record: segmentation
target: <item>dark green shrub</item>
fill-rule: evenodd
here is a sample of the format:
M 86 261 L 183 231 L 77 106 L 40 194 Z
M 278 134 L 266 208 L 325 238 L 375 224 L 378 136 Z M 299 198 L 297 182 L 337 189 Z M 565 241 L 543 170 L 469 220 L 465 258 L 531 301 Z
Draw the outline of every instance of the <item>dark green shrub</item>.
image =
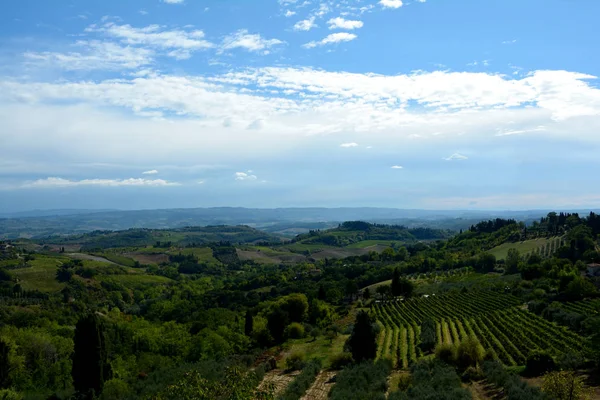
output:
M 353 361 L 352 354 L 348 352 L 344 352 L 342 353 L 336 354 L 330 358 L 331 368 L 335 370 L 338 370 L 343 368 L 353 363 Z
M 555 369 L 556 365 L 554 360 L 552 356 L 546 352 L 534 352 L 529 355 L 527 359 L 525 374 L 529 376 L 540 376 L 546 373 Z

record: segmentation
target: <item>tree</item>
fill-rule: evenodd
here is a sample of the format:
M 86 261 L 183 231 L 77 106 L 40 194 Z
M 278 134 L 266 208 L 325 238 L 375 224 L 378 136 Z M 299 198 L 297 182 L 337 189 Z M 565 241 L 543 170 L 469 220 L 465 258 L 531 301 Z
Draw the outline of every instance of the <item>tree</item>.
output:
M 321 285 L 320 284 L 318 291 L 318 293 L 317 298 L 320 300 L 326 300 L 327 298 L 326 292 L 325 288 Z
M 80 319 L 77 323 L 75 328 L 73 361 L 72 368 L 73 385 L 80 394 L 87 398 L 92 398 L 101 393 L 104 382 L 110 378 L 110 368 L 108 361 L 104 331 L 104 327 L 95 314 L 88 314 Z
M 363 297 L 365 300 L 369 300 L 371 296 L 371 294 L 370 289 L 368 287 L 363 290 Z
M 345 290 L 347 295 L 353 300 L 354 296 L 357 294 L 359 289 L 357 283 L 353 280 L 348 280 L 346 284 Z
M 267 327 L 272 336 L 274 340 L 278 343 L 282 342 L 284 335 L 285 329 L 289 324 L 290 322 L 288 313 L 287 313 L 280 307 L 275 306 L 271 312 L 267 316 Z
M 420 338 L 421 336 L 420 346 L 423 352 L 427 352 L 431 351 L 435 348 L 436 342 L 436 326 L 435 322 L 431 319 L 425 319 L 421 327 L 421 333 Z
M 570 300 L 575 301 L 580 300 L 586 297 L 597 293 L 596 286 L 587 279 L 580 276 L 576 276 L 566 287 L 565 293 Z
M 385 299 L 390 292 L 390 286 L 388 285 L 381 285 L 377 287 L 376 292 L 380 295 L 382 300 Z
M 573 371 L 561 371 L 557 372 L 551 372 L 543 377 L 542 391 L 547 394 L 553 399 L 560 400 L 581 400 L 589 398 L 588 393 L 583 384 L 582 378 L 577 376 Z
M 10 359 L 9 361 L 10 346 L 4 339 L 0 338 L 0 389 L 8 388 L 10 385 L 9 377 L 10 369 Z
M 377 351 L 377 345 L 376 341 L 377 333 L 370 315 L 364 311 L 360 311 L 357 315 L 352 333 L 346 344 L 352 354 L 355 361 L 359 363 L 365 360 L 370 360 L 375 358 Z
M 496 263 L 496 258 L 493 254 L 487 253 L 483 253 L 479 255 L 479 256 L 476 263 L 476 268 L 481 272 L 490 272 L 494 270 Z
M 508 250 L 508 253 L 505 262 L 505 274 L 514 274 L 519 273 L 519 269 L 520 255 L 519 250 L 512 248 Z
M 247 309 L 245 316 L 245 320 L 244 331 L 246 336 L 250 336 L 252 334 L 253 328 L 253 316 L 251 310 Z
M 397 266 L 394 270 L 391 285 L 391 292 L 392 296 L 400 296 L 402 293 L 401 280 L 400 271 L 398 267 Z

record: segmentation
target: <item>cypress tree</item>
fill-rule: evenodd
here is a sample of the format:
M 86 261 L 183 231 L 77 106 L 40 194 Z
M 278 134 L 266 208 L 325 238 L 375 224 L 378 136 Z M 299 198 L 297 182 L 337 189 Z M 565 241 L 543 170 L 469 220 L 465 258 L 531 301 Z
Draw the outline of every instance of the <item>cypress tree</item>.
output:
M 249 311 L 249 308 L 246 312 L 245 319 L 245 324 L 244 331 L 246 336 L 250 336 L 253 330 L 253 317 L 250 309 Z
M 392 296 L 400 296 L 402 293 L 402 287 L 399 268 L 395 268 L 393 274 L 391 285 L 391 292 Z
M 74 340 L 74 349 L 72 369 L 73 384 L 76 390 L 85 398 L 92 398 L 100 394 L 102 390 L 104 382 L 109 379 L 110 369 L 107 358 L 106 344 L 103 326 L 95 314 L 88 314 L 80 319 L 76 324 Z
M 320 284 L 318 292 L 318 296 L 317 296 L 319 300 L 326 300 L 327 296 L 326 297 L 326 292 L 323 286 L 321 285 Z
M 10 348 L 8 343 L 4 339 L 0 339 L 0 389 L 8 388 L 10 386 L 9 375 L 10 370 L 9 367 L 9 356 Z
M 348 340 L 347 345 L 351 352 L 355 361 L 359 363 L 365 360 L 374 359 L 377 353 L 376 332 L 371 318 L 367 312 L 362 311 L 357 314 L 356 320 L 352 334 Z

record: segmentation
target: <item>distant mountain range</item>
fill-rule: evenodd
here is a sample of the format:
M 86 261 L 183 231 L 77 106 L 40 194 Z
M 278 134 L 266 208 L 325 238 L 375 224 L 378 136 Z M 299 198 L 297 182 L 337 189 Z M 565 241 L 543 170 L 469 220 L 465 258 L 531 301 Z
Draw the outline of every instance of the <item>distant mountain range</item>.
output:
M 446 210 L 427 210 L 366 207 L 360 208 L 282 208 L 268 209 L 225 207 L 209 208 L 140 210 L 80 210 L 74 209 L 52 210 L 38 210 L 8 214 L 0 214 L 0 238 L 36 238 L 58 234 L 84 233 L 96 230 L 122 230 L 132 228 L 148 228 L 163 229 L 190 226 L 225 225 L 247 225 L 272 233 L 288 236 L 292 236 L 313 229 L 324 229 L 336 226 L 339 222 L 360 220 L 369 222 L 406 225 L 408 227 L 428 227 L 455 230 L 464 229 L 481 220 L 493 218 L 511 218 L 528 222 L 547 214 L 551 210 L 499 211 Z M 578 210 L 583 215 L 591 210 Z M 577 210 L 561 210 L 573 212 Z

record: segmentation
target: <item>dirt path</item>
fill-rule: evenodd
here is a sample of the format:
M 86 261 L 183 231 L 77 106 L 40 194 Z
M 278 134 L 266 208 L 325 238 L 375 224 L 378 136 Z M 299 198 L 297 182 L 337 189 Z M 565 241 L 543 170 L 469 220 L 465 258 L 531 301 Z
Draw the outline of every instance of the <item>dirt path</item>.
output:
M 300 400 L 326 400 L 331 389 L 334 384 L 331 380 L 336 374 L 336 372 L 326 371 L 321 371 L 313 384 L 306 393 Z
M 295 371 L 287 374 L 282 370 L 276 369 L 266 373 L 263 379 L 258 388 L 261 390 L 267 389 L 267 385 L 273 385 L 275 397 L 283 393 L 289 384 L 301 371 Z
M 115 265 L 119 265 L 105 258 L 91 255 L 82 253 L 68 253 L 67 255 L 72 258 L 74 259 L 85 260 L 102 262 L 111 264 Z

